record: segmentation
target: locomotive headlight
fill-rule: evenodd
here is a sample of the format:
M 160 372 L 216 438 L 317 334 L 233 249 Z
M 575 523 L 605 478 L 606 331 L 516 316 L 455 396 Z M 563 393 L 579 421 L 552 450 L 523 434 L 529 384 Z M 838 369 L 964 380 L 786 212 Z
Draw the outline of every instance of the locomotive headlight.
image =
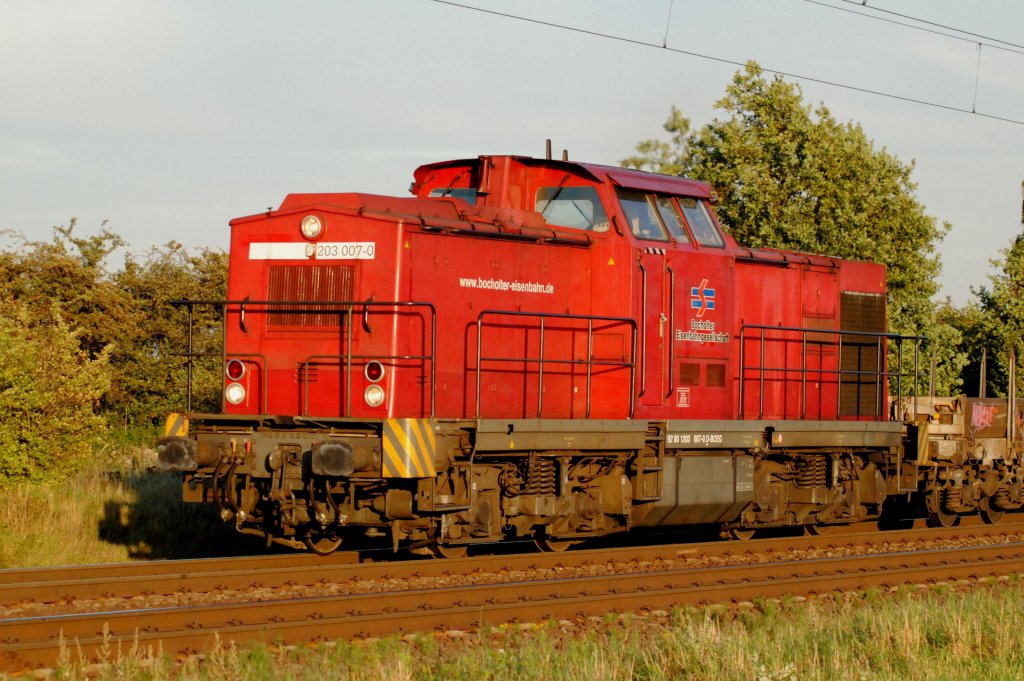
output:
M 367 386 L 364 392 L 364 400 L 369 407 L 373 408 L 381 406 L 385 399 L 385 393 L 382 387 L 377 384 L 372 384 Z
M 239 405 L 244 401 L 246 394 L 245 388 L 239 383 L 229 383 L 225 389 L 225 398 L 231 405 Z
M 303 236 L 308 239 L 314 239 L 321 235 L 323 227 L 321 219 L 314 215 L 308 215 L 302 219 L 300 227 Z

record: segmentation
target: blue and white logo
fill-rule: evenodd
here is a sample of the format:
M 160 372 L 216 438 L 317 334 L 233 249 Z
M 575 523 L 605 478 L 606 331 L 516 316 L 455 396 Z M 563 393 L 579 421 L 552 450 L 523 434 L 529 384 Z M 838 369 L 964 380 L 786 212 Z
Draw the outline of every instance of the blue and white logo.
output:
M 697 317 L 702 318 L 706 310 L 715 310 L 715 289 L 707 287 L 708 281 L 705 277 L 698 286 L 691 287 L 691 308 L 697 310 Z

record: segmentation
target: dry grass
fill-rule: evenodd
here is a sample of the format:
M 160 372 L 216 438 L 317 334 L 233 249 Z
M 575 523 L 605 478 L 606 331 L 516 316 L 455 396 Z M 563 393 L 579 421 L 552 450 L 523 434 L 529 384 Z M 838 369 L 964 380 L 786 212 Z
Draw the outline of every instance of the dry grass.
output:
M 152 451 L 138 446 L 126 445 L 105 450 L 96 467 L 80 474 L 61 487 L 24 484 L 6 486 L 0 496 L 0 568 L 116 562 L 141 559 L 185 558 L 259 551 L 259 547 L 232 532 L 209 507 L 183 504 L 178 478 L 151 470 L 155 455 Z
M 878 592 L 820 598 L 808 603 L 764 601 L 748 608 L 714 607 L 646 617 L 609 617 L 576 622 L 546 622 L 529 628 L 509 627 L 456 636 L 423 636 L 358 643 L 343 642 L 315 647 L 239 649 L 231 644 L 217 646 L 204 657 L 177 662 L 156 651 L 112 644 L 108 666 L 87 672 L 70 646 L 58 675 L 62 678 L 161 679 L 370 679 L 376 681 L 411 681 L 442 679 L 646 680 L 735 679 L 751 680 L 938 681 L 984 678 L 993 681 L 1024 679 L 1024 588 L 1016 578 L 981 588 L 906 589 L 884 597 Z M 235 535 L 209 507 L 182 504 L 177 478 L 148 471 L 153 453 L 141 447 L 125 446 L 108 450 L 96 470 L 84 473 L 60 489 L 32 486 L 9 486 L 0 497 L 0 567 L 114 562 L 135 559 L 188 557 L 247 552 L 260 548 Z
M 572 681 L 579 679 L 663 681 L 732 679 L 750 681 L 838 680 L 843 681 L 944 681 L 976 679 L 999 681 L 1024 678 L 1024 652 L 1021 645 L 1024 628 L 1024 589 L 1017 580 L 964 589 L 907 589 L 882 597 L 875 593 L 823 597 L 806 603 L 766 602 L 749 608 L 714 607 L 640 617 L 612 616 L 577 622 L 544 622 L 530 626 L 510 626 L 473 633 L 383 639 L 366 642 L 344 642 L 292 648 L 276 647 L 240 648 L 219 643 L 203 657 L 180 662 L 134 650 L 115 663 L 92 673 L 94 677 L 114 679 L 258 679 L 410 681 L 501 679 Z M 75 657 L 69 651 L 61 678 L 83 678 L 86 670 L 70 661 Z

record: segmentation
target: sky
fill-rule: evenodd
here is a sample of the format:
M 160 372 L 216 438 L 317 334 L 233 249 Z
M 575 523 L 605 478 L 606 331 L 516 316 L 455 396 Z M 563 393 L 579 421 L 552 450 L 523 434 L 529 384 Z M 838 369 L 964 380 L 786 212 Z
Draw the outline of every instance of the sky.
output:
M 631 154 L 637 141 L 658 136 L 673 104 L 697 127 L 724 113 L 713 108 L 739 66 L 676 52 L 680 49 L 740 64 L 751 59 L 801 85 L 806 103 L 825 103 L 837 120 L 858 122 L 876 146 L 915 166 L 916 197 L 934 218 L 952 225 L 939 250 L 943 266 L 941 295 L 962 306 L 993 271 L 989 264 L 1021 231 L 1024 125 L 888 98 L 807 80 L 824 80 L 1024 122 L 1024 4 L 1017 0 L 869 0 L 867 7 L 841 0 L 820 0 L 824 4 L 904 22 L 884 9 L 979 34 L 984 38 L 953 39 L 798 0 L 466 0 L 464 4 L 654 45 L 646 46 L 422 0 L 306 0 L 302 2 L 251 0 L 94 0 L 5 0 L 0 38 L 0 230 L 13 230 L 32 240 L 51 240 L 54 227 L 77 217 L 79 234 L 95 234 L 103 224 L 124 238 L 133 256 L 173 240 L 192 248 L 228 248 L 228 220 L 278 206 L 292 192 L 353 191 L 406 196 L 414 168 L 423 163 L 488 154 L 543 155 L 545 138 L 576 160 L 614 165 Z

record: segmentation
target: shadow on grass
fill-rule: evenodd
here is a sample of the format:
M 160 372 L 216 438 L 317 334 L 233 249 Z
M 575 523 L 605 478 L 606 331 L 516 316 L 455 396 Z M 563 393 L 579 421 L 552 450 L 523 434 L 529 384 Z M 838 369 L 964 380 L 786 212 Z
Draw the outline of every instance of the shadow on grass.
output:
M 259 538 L 239 534 L 231 524 L 223 522 L 215 505 L 186 503 L 181 500 L 181 483 L 179 477 L 157 472 L 140 472 L 111 475 L 136 501 L 127 503 L 105 501 L 102 517 L 98 525 L 98 537 L 102 541 L 127 547 L 129 558 L 143 560 L 181 559 L 276 553 L 278 549 L 268 549 Z

